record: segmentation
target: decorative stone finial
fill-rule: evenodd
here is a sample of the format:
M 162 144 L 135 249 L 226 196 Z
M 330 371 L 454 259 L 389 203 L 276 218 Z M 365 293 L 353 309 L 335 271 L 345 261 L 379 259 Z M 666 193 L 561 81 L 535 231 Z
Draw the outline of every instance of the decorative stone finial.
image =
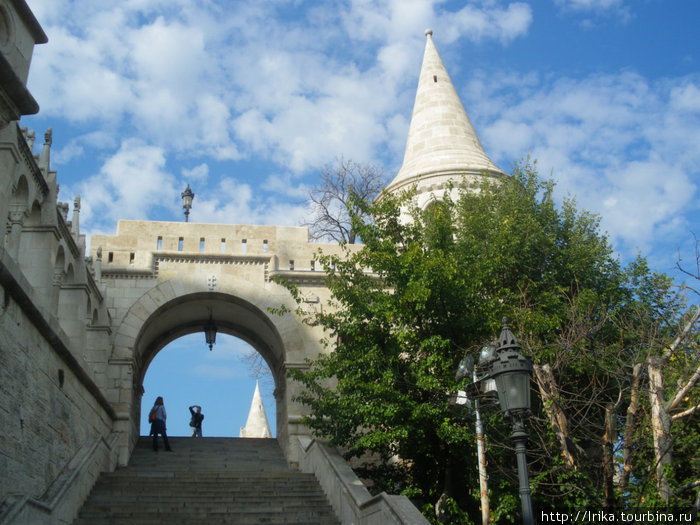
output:
M 76 195 L 75 199 L 74 200 L 74 210 L 80 210 L 81 206 L 81 199 L 80 195 Z
M 425 36 L 432 36 L 433 34 L 433 33 L 432 29 L 426 29 L 425 32 Z
M 45 144 L 48 145 L 52 145 L 52 129 L 50 126 L 45 133 Z
M 69 208 L 69 203 L 65 202 L 58 202 L 57 204 L 57 208 L 59 212 L 63 219 L 67 221 L 67 217 Z

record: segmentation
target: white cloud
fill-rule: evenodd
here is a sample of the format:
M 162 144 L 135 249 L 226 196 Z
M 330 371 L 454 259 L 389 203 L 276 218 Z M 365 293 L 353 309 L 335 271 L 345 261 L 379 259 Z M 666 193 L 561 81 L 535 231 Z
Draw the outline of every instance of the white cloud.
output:
M 505 9 L 497 7 L 477 7 L 473 5 L 467 5 L 456 13 L 440 13 L 438 26 L 447 28 L 447 36 L 455 39 L 462 36 L 476 43 L 486 39 L 496 39 L 506 44 L 517 38 L 526 34 L 533 20 L 531 7 L 525 3 L 516 2 L 508 5 Z
M 579 10 L 600 10 L 615 9 L 619 8 L 624 4 L 624 0 L 555 0 L 556 3 L 562 6 Z
M 625 0 L 555 0 L 555 3 L 565 12 L 581 13 L 585 15 L 590 14 L 596 16 L 616 16 L 622 24 L 629 22 L 632 18 L 632 14 L 629 6 L 625 5 Z M 595 25 L 591 19 L 582 19 L 582 26 L 590 26 Z
M 279 199 L 274 194 L 270 196 L 264 191 L 230 177 L 224 177 L 214 188 L 198 191 L 193 187 L 197 196 L 191 212 L 191 219 L 196 222 L 227 224 L 247 224 L 293 226 L 297 226 L 306 215 L 305 205 L 300 198 L 289 201 L 290 192 L 300 194 L 300 190 L 290 188 L 282 189 L 280 180 L 275 180 L 275 177 L 269 178 L 267 183 L 263 184 L 270 191 L 273 185 L 277 186 Z
M 680 86 L 674 87 L 671 89 L 670 98 L 671 105 L 674 110 L 691 112 L 696 113 L 700 113 L 700 88 L 697 84 L 688 83 Z
M 453 28 L 445 32 L 444 41 L 498 39 L 506 43 L 526 32 L 533 16 L 527 3 L 511 2 L 502 7 L 490 4 L 470 5 L 454 13 L 435 0 L 355 0 L 339 7 L 322 5 L 297 9 L 293 18 L 286 16 L 287 4 L 244 2 L 223 5 L 180 0 L 174 2 L 133 0 L 107 5 L 86 0 L 62 1 L 61 10 L 45 0 L 36 0 L 36 12 L 50 39 L 50 45 L 37 47 L 30 85 L 46 116 L 63 116 L 71 121 L 105 123 L 171 152 L 208 156 L 219 160 L 240 159 L 246 152 L 264 156 L 299 173 L 318 166 L 340 154 L 360 160 L 374 158 L 387 144 L 404 146 L 382 123 L 409 104 L 426 26 L 434 22 Z M 338 57 L 335 49 L 340 47 L 351 56 Z M 361 45 L 366 39 L 375 43 L 370 47 Z
M 190 169 L 183 168 L 181 171 L 183 178 L 187 181 L 206 181 L 209 175 L 209 166 L 205 163 L 203 163 Z
M 633 72 L 593 76 L 584 79 L 530 80 L 526 89 L 513 89 L 513 81 L 507 74 L 503 83 L 493 82 L 499 76 L 490 72 L 469 86 L 469 97 L 477 96 L 486 103 L 479 104 L 471 114 L 488 153 L 497 161 L 525 157 L 530 153 L 537 161 L 542 175 L 549 176 L 551 172 L 558 183 L 558 192 L 574 194 L 580 207 L 601 213 L 603 230 L 608 231 L 614 244 L 629 257 L 639 249 L 646 250 L 663 235 L 664 240 L 681 242 L 691 228 L 686 217 L 695 210 L 695 202 L 700 171 L 700 152 L 696 146 L 700 142 L 697 115 L 693 110 L 697 101 L 698 79 L 688 78 L 652 83 Z M 483 78 L 493 79 L 489 84 Z
M 93 228 L 97 228 L 106 223 L 115 223 L 117 219 L 136 219 L 145 218 L 154 207 L 161 206 L 171 208 L 175 214 L 179 203 L 179 194 L 175 186 L 175 178 L 167 171 L 164 151 L 160 148 L 148 145 L 138 139 L 126 139 L 121 144 L 119 150 L 105 161 L 98 173 L 84 180 L 74 188 L 82 197 L 81 219 L 85 223 L 91 223 Z

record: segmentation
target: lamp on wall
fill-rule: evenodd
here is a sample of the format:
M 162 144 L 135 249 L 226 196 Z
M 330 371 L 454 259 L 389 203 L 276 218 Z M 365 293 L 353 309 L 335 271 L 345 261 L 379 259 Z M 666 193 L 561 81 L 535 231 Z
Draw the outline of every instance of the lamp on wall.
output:
M 193 199 L 195 195 L 190 188 L 189 183 L 183 193 L 181 194 L 184 212 L 186 222 L 188 222 L 189 215 L 192 204 Z
M 211 308 L 210 309 L 210 317 L 208 322 L 204 328 L 206 344 L 208 344 L 211 352 L 212 348 L 216 341 L 216 336 L 217 330 L 216 326 L 213 321 L 212 317 Z

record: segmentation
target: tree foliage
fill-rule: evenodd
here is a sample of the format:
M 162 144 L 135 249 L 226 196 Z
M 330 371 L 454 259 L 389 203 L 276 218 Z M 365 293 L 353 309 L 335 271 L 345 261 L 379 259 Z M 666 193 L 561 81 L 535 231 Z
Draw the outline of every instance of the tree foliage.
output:
M 346 249 L 341 256 L 321 256 L 333 306 L 306 319 L 325 329 L 324 343 L 332 350 L 311 363 L 309 370 L 290 370 L 291 377 L 306 386 L 299 399 L 311 409 L 305 423 L 318 435 L 353 458 L 359 474 L 373 483 L 373 490 L 407 494 L 434 520 L 433 507 L 443 494 L 449 499 L 453 523 L 477 521 L 480 512 L 473 416 L 449 403 L 450 394 L 458 390 L 454 371 L 466 352 L 478 359 L 478 349 L 497 334 L 501 318 L 507 316 L 525 351 L 532 356 L 536 369 L 532 384 L 534 402 L 528 456 L 535 509 L 624 508 L 654 503 L 691 505 L 697 492 L 692 461 L 699 442 L 697 414 L 670 419 L 700 402 L 692 375 L 698 363 L 698 333 L 695 321 L 681 339 L 679 330 L 688 325 L 688 311 L 667 277 L 652 272 L 641 257 L 623 269 L 593 214 L 578 210 L 573 200 L 555 205 L 552 183 L 540 180 L 532 163 L 525 163 L 497 185 L 483 185 L 478 193 L 463 191 L 456 203 L 447 198 L 423 210 L 411 209 L 412 222 L 401 221 L 401 209 L 409 206 L 410 196 L 383 195 L 376 203 L 354 198 L 349 209 L 353 229 L 364 242 L 359 250 Z M 492 518 L 501 523 L 518 522 L 519 509 L 515 457 L 508 438 L 510 427 L 494 406 L 485 408 Z M 691 385 L 681 403 L 671 406 L 673 392 L 660 393 L 670 418 L 667 440 L 670 454 L 662 461 L 673 502 L 659 496 L 659 457 L 650 428 L 653 416 L 647 365 L 665 354 L 664 377 L 667 385 Z M 631 469 L 621 486 L 623 465 Z M 628 411 L 636 395 L 633 415 Z

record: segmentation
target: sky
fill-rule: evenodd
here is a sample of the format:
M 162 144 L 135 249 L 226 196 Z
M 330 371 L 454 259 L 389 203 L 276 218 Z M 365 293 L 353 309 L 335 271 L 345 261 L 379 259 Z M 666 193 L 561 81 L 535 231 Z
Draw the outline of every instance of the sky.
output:
M 675 269 L 678 260 L 688 270 L 696 269 L 695 234 L 700 234 L 698 187 L 700 180 L 700 3 L 695 0 L 442 0 L 349 0 L 333 2 L 290 0 L 26 0 L 50 40 L 35 48 L 28 85 L 42 110 L 21 120 L 38 134 L 34 151 L 40 151 L 44 130 L 53 127 L 52 168 L 58 170 L 59 200 L 70 202 L 81 194 L 81 230 L 88 235 L 115 232 L 117 219 L 183 220 L 180 194 L 188 183 L 196 194 L 189 221 L 240 224 L 300 225 L 308 213 L 304 199 L 318 179 L 319 169 L 341 158 L 382 166 L 390 181 L 401 166 L 425 42 L 424 29 L 433 29 L 433 39 L 487 154 L 506 173 L 527 156 L 536 161 L 540 174 L 557 182 L 557 199 L 575 198 L 580 208 L 600 214 L 602 227 L 624 264 L 642 253 L 654 269 L 682 277 Z M 186 434 L 189 403 L 204 406 L 204 435 L 236 435 L 245 423 L 255 384 L 240 356 L 251 351 L 242 341 L 223 338 L 212 353 L 193 335 L 172 343 L 156 357 L 146 376 L 144 404 L 150 405 L 157 394 L 165 397 L 171 435 Z M 270 425 L 275 426 L 271 388 L 261 383 Z

